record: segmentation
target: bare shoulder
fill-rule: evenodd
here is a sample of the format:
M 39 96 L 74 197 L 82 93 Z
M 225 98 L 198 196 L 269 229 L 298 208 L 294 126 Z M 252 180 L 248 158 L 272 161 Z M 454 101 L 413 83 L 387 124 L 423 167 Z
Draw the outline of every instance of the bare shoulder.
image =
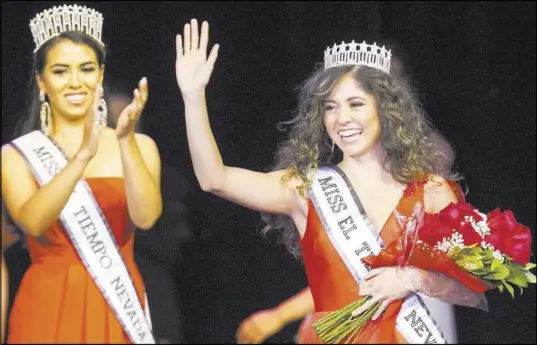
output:
M 1 151 L 2 159 L 2 171 L 15 171 L 23 169 L 28 171 L 25 160 L 22 156 L 13 146 L 9 144 L 2 145 L 2 153 Z
M 426 212 L 431 213 L 437 213 L 439 212 L 451 203 L 457 203 L 457 198 L 448 182 L 445 179 L 438 175 L 431 175 L 428 181 L 424 187 L 424 199 Z
M 7 209 L 15 221 L 17 220 L 17 211 L 33 196 L 38 189 L 31 171 L 22 155 L 12 146 L 8 144 L 2 147 L 2 194 L 3 200 Z
M 2 152 L 1 150 L 2 158 L 3 159 L 11 159 L 15 156 L 20 156 L 17 151 L 12 145 L 8 144 L 4 144 L 2 147 Z

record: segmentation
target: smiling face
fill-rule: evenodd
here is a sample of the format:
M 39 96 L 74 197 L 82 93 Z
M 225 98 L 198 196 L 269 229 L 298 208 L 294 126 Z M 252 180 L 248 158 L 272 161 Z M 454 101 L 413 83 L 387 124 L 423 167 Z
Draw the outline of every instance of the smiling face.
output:
M 337 83 L 330 94 L 324 102 L 324 124 L 328 134 L 333 142 L 342 150 L 344 155 L 356 158 L 369 154 L 380 142 L 381 125 L 379 119 L 377 102 L 374 96 L 366 93 L 351 74 L 345 74 Z
M 39 89 L 43 91 L 47 96 L 54 117 L 60 116 L 68 120 L 77 120 L 85 117 L 92 105 L 95 91 L 98 84 L 102 83 L 104 73 L 104 69 L 99 65 L 95 51 L 90 47 L 83 43 L 77 43 L 66 39 L 62 39 L 50 49 L 47 54 L 44 68 L 41 74 L 36 76 Z

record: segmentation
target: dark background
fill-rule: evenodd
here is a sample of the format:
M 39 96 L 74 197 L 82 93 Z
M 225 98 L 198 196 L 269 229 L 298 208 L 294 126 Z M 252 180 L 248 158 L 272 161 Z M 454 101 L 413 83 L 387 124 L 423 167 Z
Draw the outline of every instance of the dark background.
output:
M 290 256 L 274 237 L 263 238 L 258 234 L 262 225 L 259 214 L 202 192 L 194 177 L 186 140 L 182 100 L 175 79 L 175 36 L 191 18 L 210 21 L 210 46 L 220 43 L 219 56 L 207 92 L 212 128 L 226 164 L 261 171 L 270 167 L 277 144 L 286 135 L 276 129 L 277 122 L 288 119 L 296 104 L 294 88 L 323 60 L 323 49 L 336 42 L 384 37 L 398 43 L 410 67 L 427 110 L 434 123 L 453 145 L 457 155 L 457 166 L 470 189 L 466 200 L 486 211 L 498 207 L 512 209 L 520 222 L 530 226 L 535 237 L 535 125 L 536 49 L 535 2 L 344 2 L 171 2 L 108 2 L 86 1 L 77 3 L 95 8 L 104 14 L 103 39 L 108 49 L 105 82 L 122 81 L 132 90 L 143 75 L 149 79 L 150 97 L 143 116 L 145 130 L 159 146 L 163 162 L 180 172 L 192 191 L 187 201 L 192 237 L 180 247 L 181 259 L 174 268 L 176 287 L 180 294 L 179 305 L 184 315 L 184 333 L 187 340 L 196 343 L 230 343 L 241 320 L 257 310 L 273 306 L 307 286 L 301 263 Z M 10 139 L 24 105 L 34 45 L 28 23 L 37 12 L 64 2 L 2 2 L 2 145 Z M 488 293 L 490 312 L 457 308 L 459 341 L 475 343 L 535 343 L 535 285 L 513 300 L 508 294 Z M 15 281 L 26 268 L 21 255 L 6 256 Z M 269 342 L 290 342 L 297 327 L 293 323 Z M 159 280 L 150 280 L 145 284 L 159 287 Z M 153 316 L 153 323 L 166 315 Z

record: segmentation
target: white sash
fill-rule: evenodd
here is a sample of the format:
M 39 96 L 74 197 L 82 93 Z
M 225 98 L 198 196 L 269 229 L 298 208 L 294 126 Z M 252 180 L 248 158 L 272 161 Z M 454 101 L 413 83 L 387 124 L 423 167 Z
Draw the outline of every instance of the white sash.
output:
M 147 301 L 147 296 L 145 296 L 146 306 L 144 313 L 133 283 L 123 257 L 119 250 L 108 223 L 85 180 L 81 179 L 77 183 L 73 192 L 60 214 L 60 219 L 82 261 L 132 342 L 136 344 L 156 344 L 151 329 L 151 323 Z M 34 131 L 15 140 L 11 143 L 25 158 L 39 184 L 43 186 L 50 182 L 66 165 L 67 161 L 62 151 L 45 135 L 40 131 Z
M 359 283 L 363 281 L 363 277 L 368 273 L 369 267 L 360 260 L 365 257 L 378 254 L 384 246 L 383 241 L 373 227 L 366 215 L 359 210 L 357 197 L 351 191 L 351 187 L 342 175 L 330 167 L 322 167 L 315 174 L 309 194 L 328 236 L 354 278 Z M 405 299 L 396 321 L 396 329 L 409 343 L 420 344 L 446 343 L 444 336 L 422 300 L 417 294 L 412 293 Z

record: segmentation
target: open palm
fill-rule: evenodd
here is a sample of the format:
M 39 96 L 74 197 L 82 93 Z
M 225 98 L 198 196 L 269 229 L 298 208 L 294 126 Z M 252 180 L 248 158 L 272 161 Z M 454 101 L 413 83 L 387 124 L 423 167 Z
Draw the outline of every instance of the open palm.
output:
M 192 19 L 190 24 L 185 24 L 184 28 L 183 37 L 177 34 L 176 41 L 177 56 L 176 61 L 176 76 L 178 84 L 183 95 L 202 92 L 208 83 L 217 57 L 218 45 L 215 45 L 211 50 L 209 57 L 207 59 L 207 50 L 209 26 L 207 22 L 202 22 L 201 33 L 201 37 L 199 37 L 198 27 L 198 23 L 196 19 Z

